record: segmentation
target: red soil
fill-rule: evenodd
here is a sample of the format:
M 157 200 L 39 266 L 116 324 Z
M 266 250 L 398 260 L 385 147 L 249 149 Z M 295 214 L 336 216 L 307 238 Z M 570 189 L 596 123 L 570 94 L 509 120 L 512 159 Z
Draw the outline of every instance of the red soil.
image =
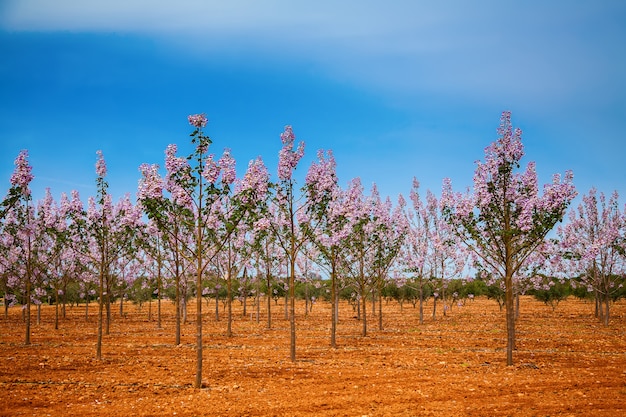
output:
M 297 306 L 297 362 L 289 361 L 289 327 L 280 304 L 273 307 L 273 329 L 267 329 L 263 309 L 260 324 L 249 314 L 243 318 L 240 303 L 234 305 L 233 336 L 227 339 L 225 314 L 216 322 L 213 307 L 205 307 L 203 381 L 207 388 L 194 389 L 196 361 L 194 322 L 182 326 L 182 344 L 175 347 L 173 309 L 171 303 L 164 303 L 162 329 L 157 329 L 154 303 L 150 322 L 147 308 L 127 305 L 125 317 L 120 317 L 115 306 L 110 334 L 104 337 L 102 361 L 95 360 L 96 324 L 96 305 L 91 305 L 89 322 L 84 319 L 84 306 L 69 308 L 57 331 L 54 327 L 54 306 L 42 306 L 40 325 L 33 310 L 32 345 L 23 345 L 25 328 L 20 308 L 9 308 L 9 317 L 0 316 L 0 415 L 57 416 L 199 415 L 226 416 L 626 416 L 626 302 L 614 303 L 610 327 L 603 327 L 593 316 L 593 305 L 570 298 L 555 310 L 524 296 L 518 326 L 518 346 L 514 354 L 515 366 L 505 366 L 505 317 L 493 300 L 477 299 L 432 320 L 429 303 L 424 324 L 420 326 L 416 310 L 405 304 L 403 312 L 394 301 L 383 305 L 384 330 L 378 330 L 377 321 L 368 311 L 369 336 L 361 337 L 361 326 L 350 306 L 342 303 L 337 337 L 338 349 L 330 349 L 330 304 L 318 302 L 308 316 L 304 316 L 304 303 Z M 188 316 L 195 319 L 192 302 Z

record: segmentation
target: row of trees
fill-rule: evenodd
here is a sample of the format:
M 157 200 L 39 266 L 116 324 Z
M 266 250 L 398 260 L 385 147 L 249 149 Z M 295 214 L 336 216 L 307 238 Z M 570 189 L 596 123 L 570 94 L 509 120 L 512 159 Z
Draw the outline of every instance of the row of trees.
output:
M 97 196 L 89 197 L 86 208 L 76 190 L 56 203 L 48 189 L 43 200 L 34 204 L 28 187 L 33 176 L 24 150 L 18 155 L 9 192 L 1 204 L 0 284 L 6 300 L 26 305 L 26 343 L 30 343 L 30 305 L 41 301 L 46 289 L 51 290 L 57 306 L 70 283 L 79 283 L 86 300 L 95 295 L 99 307 L 97 357 L 101 358 L 102 336 L 109 331 L 111 296 L 126 292 L 139 278 L 160 303 L 164 291 L 173 291 L 176 305 L 176 344 L 180 343 L 180 323 L 189 294 L 208 295 L 212 281 L 221 280 L 225 283 L 229 336 L 232 297 L 237 280 L 262 282 L 267 290 L 280 280 L 286 294 L 291 333 L 290 358 L 296 360 L 295 290 L 297 281 L 305 281 L 319 273 L 328 278 L 332 308 L 330 344 L 336 346 L 337 307 L 342 288 L 351 285 L 361 303 L 362 335 L 367 335 L 367 298 L 381 297 L 390 279 L 402 288 L 407 281 L 419 295 L 420 317 L 423 321 L 423 302 L 429 291 L 445 293 L 448 281 L 474 268 L 490 286 L 500 286 L 505 295 L 507 326 L 507 363 L 511 365 L 515 338 L 515 298 L 531 284 L 537 289 L 572 278 L 596 295 L 597 316 L 608 326 L 610 302 L 618 290 L 615 277 L 624 275 L 625 216 L 618 206 L 617 192 L 608 201 L 592 189 L 576 212 L 572 211 L 568 222 L 548 238 L 550 231 L 562 220 L 576 192 L 571 172 L 553 178 L 540 195 L 534 163 L 519 173 L 523 149 L 520 130 L 511 128 L 510 113 L 504 112 L 498 132 L 499 138 L 485 150 L 485 161 L 477 163 L 473 192 L 457 193 L 445 178 L 441 199 L 428 190 L 424 199 L 415 179 L 407 202 L 401 194 L 396 203 L 380 197 L 375 184 L 367 195 L 358 177 L 350 181 L 345 189 L 339 185 L 332 151 L 319 151 L 299 188 L 293 174 L 304 154 L 304 142 L 297 143 L 289 125 L 281 135 L 277 181 L 272 181 L 261 157 L 250 162 L 244 176 L 237 178 L 234 159 L 227 148 L 219 159 L 209 151 L 213 141 L 203 132 L 207 122 L 205 115 L 190 115 L 192 153 L 178 157 L 176 144 L 166 147 L 164 176 L 159 165 L 142 164 L 136 203 L 127 195 L 114 204 L 106 182 L 107 166 L 100 151 L 96 163 Z M 197 354 L 196 387 L 202 386 L 202 296 L 196 296 Z M 382 302 L 378 303 L 379 325 L 382 329 Z M 266 294 L 268 313 L 271 308 L 271 294 Z

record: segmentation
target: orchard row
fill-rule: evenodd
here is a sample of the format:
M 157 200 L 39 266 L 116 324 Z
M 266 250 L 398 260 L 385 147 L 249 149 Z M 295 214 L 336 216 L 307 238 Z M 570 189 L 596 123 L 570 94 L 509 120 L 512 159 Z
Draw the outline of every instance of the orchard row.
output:
M 485 149 L 485 160 L 477 163 L 472 192 L 455 192 L 449 179 L 444 179 L 441 198 L 428 191 L 422 196 L 416 179 L 406 200 L 401 194 L 396 202 L 381 198 L 375 185 L 366 193 L 358 177 L 342 188 L 338 183 L 333 152 L 320 150 L 299 187 L 292 175 L 304 153 L 304 142 L 297 143 L 290 125 L 283 132 L 276 180 L 272 179 L 261 158 L 251 161 L 244 175 L 237 178 L 234 161 L 228 149 L 218 158 L 208 152 L 213 141 L 203 132 L 207 121 L 204 115 L 189 116 L 193 154 L 180 156 L 176 145 L 167 146 L 163 173 L 159 165 L 142 164 L 136 204 L 128 196 L 114 203 L 108 190 L 105 156 L 98 152 L 95 174 L 97 193 L 84 203 L 76 190 L 56 202 L 48 191 L 42 201 L 33 202 L 29 187 L 33 177 L 26 150 L 21 152 L 16 159 L 9 192 L 0 206 L 0 292 L 7 306 L 20 303 L 26 310 L 25 343 L 30 344 L 30 305 L 45 302 L 62 303 L 70 292 L 83 301 L 97 300 L 99 312 L 96 358 L 101 358 L 102 336 L 107 333 L 110 307 L 113 298 L 160 299 L 167 294 L 176 302 L 177 344 L 180 340 L 180 317 L 187 300 L 196 295 L 222 297 L 229 309 L 234 298 L 265 295 L 268 303 L 279 294 L 288 300 L 291 336 L 290 357 L 295 361 L 295 288 L 327 289 L 319 294 L 336 305 L 340 297 L 350 297 L 365 312 L 368 300 L 389 296 L 424 301 L 428 296 L 445 302 L 477 292 L 471 286 L 491 292 L 505 308 L 507 321 L 507 363 L 511 365 L 515 334 L 515 297 L 530 291 L 552 303 L 571 292 L 596 298 L 596 315 L 608 326 L 611 302 L 624 295 L 626 211 L 619 208 L 617 192 L 608 197 L 592 188 L 584 197 L 580 206 L 566 213 L 577 193 L 571 172 L 556 176 L 540 190 L 533 161 L 519 169 L 524 152 L 520 130 L 512 127 L 509 112 L 502 113 L 498 139 Z M 202 297 L 196 297 L 197 350 L 196 388 L 202 386 Z M 331 343 L 335 345 L 336 312 L 334 308 L 331 323 Z M 367 332 L 366 314 L 362 314 L 363 334 Z M 548 234 L 566 217 L 565 221 L 549 239 Z

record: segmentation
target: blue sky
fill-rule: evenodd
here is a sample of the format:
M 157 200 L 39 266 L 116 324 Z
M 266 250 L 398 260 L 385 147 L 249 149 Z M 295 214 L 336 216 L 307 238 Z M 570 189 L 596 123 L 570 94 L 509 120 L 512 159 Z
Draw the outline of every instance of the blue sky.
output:
M 511 110 L 514 125 L 524 130 L 525 162 L 536 161 L 541 183 L 550 182 L 552 174 L 573 169 L 578 192 L 585 193 L 593 186 L 608 194 L 615 190 L 626 198 L 626 3 L 622 1 L 340 1 L 239 0 L 221 1 L 182 0 L 167 2 L 120 0 L 93 2 L 74 0 L 7 0 L 0 2 L 0 188 L 8 189 L 14 158 L 21 149 L 28 149 L 35 179 L 31 186 L 37 200 L 49 186 L 55 198 L 76 188 L 84 198 L 95 194 L 95 152 L 101 148 L 108 163 L 110 190 L 117 199 L 127 192 L 135 194 L 141 162 L 163 164 L 165 146 L 174 142 L 186 153 L 189 149 L 187 114 L 204 112 L 210 120 L 206 130 L 213 140 L 212 151 L 219 154 L 229 146 L 242 173 L 249 160 L 261 155 L 275 177 L 280 132 L 290 123 L 298 139 L 306 141 L 306 155 L 298 169 L 302 178 L 319 148 L 334 150 L 341 184 L 359 176 L 367 189 L 375 181 L 383 195 L 408 194 L 413 176 L 439 196 L 443 177 L 451 177 L 457 191 L 471 185 L 476 160 L 483 158 L 483 148 L 497 138 L 496 131 L 502 110 Z

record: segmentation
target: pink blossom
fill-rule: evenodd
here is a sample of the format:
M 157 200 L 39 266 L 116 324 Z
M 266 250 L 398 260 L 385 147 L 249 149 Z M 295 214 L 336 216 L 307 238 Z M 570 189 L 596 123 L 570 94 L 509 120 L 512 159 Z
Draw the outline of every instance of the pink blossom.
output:
M 80 214 L 83 210 L 83 204 L 80 198 L 79 192 L 76 190 L 72 190 L 71 194 L 72 198 L 69 207 L 70 212 L 76 214 Z
M 281 139 L 283 146 L 279 153 L 278 176 L 281 181 L 286 181 L 291 179 L 293 171 L 304 154 L 304 142 L 299 143 L 297 150 L 293 150 L 295 137 L 291 126 L 287 125 L 284 131 L 281 135 Z
M 264 198 L 268 191 L 269 175 L 268 171 L 261 157 L 258 158 L 249 162 L 248 168 L 242 179 L 239 183 L 237 188 L 237 192 L 245 190 L 253 190 L 260 198 Z
M 203 170 L 201 174 L 204 179 L 210 183 L 213 184 L 216 182 L 220 174 L 220 167 L 214 159 L 214 154 L 212 154 L 207 157 Z
M 107 170 L 106 163 L 105 161 L 101 149 L 96 152 L 98 156 L 98 159 L 96 163 L 96 173 L 99 178 L 103 178 L 106 176 Z
M 325 197 L 330 195 L 338 188 L 336 172 L 336 164 L 331 150 L 327 150 L 327 157 L 326 159 L 323 150 L 319 150 L 317 154 L 318 158 L 318 163 L 312 163 L 305 178 L 306 183 L 309 189 L 308 199 L 310 203 L 315 204 L 320 202 Z
M 226 148 L 223 154 L 218 163 L 218 164 L 222 171 L 222 182 L 225 184 L 232 184 L 236 177 L 236 171 L 235 167 L 236 163 L 234 157 L 233 159 L 230 153 L 230 149 Z
M 137 194 L 137 199 L 142 200 L 152 198 L 162 198 L 163 181 L 158 172 L 159 168 L 158 164 L 142 164 L 139 168 L 142 175 L 140 179 Z
M 201 128 L 205 127 L 208 121 L 207 116 L 203 113 L 201 114 L 189 115 L 188 118 L 189 124 L 197 128 Z
M 12 186 L 20 187 L 23 195 L 27 196 L 31 195 L 28 186 L 34 177 L 31 172 L 32 172 L 32 168 L 28 162 L 28 150 L 22 150 L 18 155 L 14 161 L 15 169 L 10 179 Z
M 175 174 L 189 166 L 187 160 L 183 158 L 176 156 L 177 150 L 177 144 L 171 144 L 167 146 L 165 153 L 166 153 L 166 157 L 165 164 L 166 170 L 170 176 Z

